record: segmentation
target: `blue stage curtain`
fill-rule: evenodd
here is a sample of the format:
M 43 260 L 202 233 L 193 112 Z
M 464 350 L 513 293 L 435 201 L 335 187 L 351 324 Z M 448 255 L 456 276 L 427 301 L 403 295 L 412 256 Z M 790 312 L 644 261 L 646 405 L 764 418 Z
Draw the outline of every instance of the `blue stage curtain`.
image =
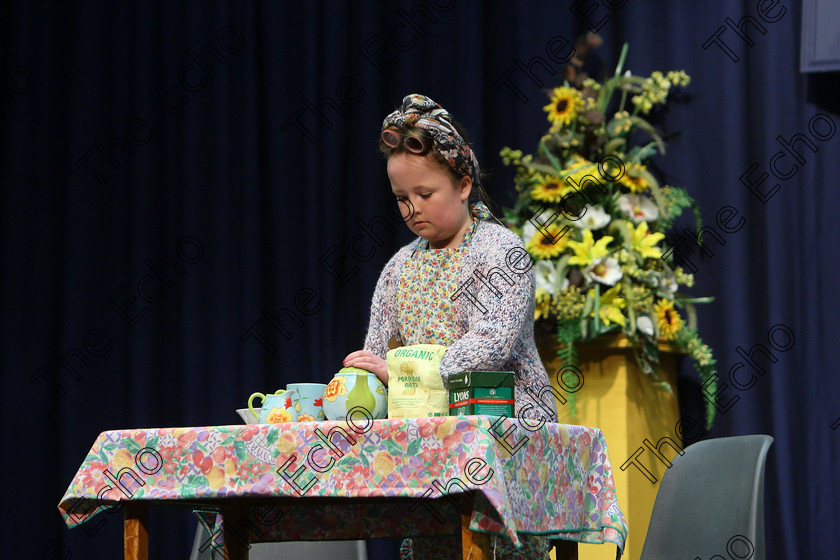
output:
M 799 72 L 800 5 L 796 2 L 558 1 L 513 3 L 460 0 L 416 0 L 395 2 L 5 2 L 0 9 L 0 358 L 6 460 L 2 479 L 4 548 L 26 547 L 33 558 L 111 558 L 121 554 L 121 516 L 110 514 L 94 534 L 65 528 L 55 506 L 99 431 L 116 428 L 229 424 L 251 392 L 273 390 L 293 381 L 328 381 L 348 352 L 362 346 L 372 289 L 384 262 L 412 236 L 389 211 L 390 189 L 376 142 L 381 120 L 409 92 L 421 92 L 442 103 L 468 128 L 489 178 L 486 188 L 500 206 L 513 203 L 512 170 L 503 167 L 498 152 L 504 145 L 531 151 L 546 127 L 543 90 L 562 83 L 562 59 L 577 35 L 597 27 L 605 39 L 598 53 L 610 73 L 624 41 L 631 43 L 625 67 L 635 74 L 682 68 L 693 78 L 684 95 L 656 120 L 672 137 L 667 155 L 654 161 L 667 183 L 688 187 L 703 211 L 709 255 L 688 254 L 697 271 L 693 294 L 717 297 L 699 311 L 700 333 L 719 359 L 722 409 L 709 436 L 766 433 L 776 437 L 767 468 L 767 556 L 795 560 L 831 557 L 840 548 L 837 467 L 840 442 L 840 385 L 836 380 L 840 324 L 837 285 L 840 162 L 836 76 L 809 77 Z M 152 514 L 152 558 L 187 557 L 195 523 L 188 513 L 164 511 Z M 696 373 L 686 364 L 680 373 L 685 415 L 700 418 L 702 407 Z M 371 546 L 371 558 L 396 558 L 394 542 Z M 611 457 L 615 469 L 627 458 Z

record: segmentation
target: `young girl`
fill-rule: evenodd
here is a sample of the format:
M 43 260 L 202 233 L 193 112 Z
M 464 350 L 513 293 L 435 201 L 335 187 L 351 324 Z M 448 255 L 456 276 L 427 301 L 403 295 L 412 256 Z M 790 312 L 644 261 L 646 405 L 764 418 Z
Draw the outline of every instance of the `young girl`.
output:
M 401 248 L 387 263 L 378 280 L 373 297 L 369 327 L 363 349 L 348 354 L 343 363 L 371 371 L 387 385 L 388 376 L 385 358 L 392 336 L 400 345 L 441 344 L 449 347 L 439 367 L 446 388 L 450 375 L 467 370 L 515 371 L 515 415 L 556 422 L 553 398 L 539 404 L 532 398 L 550 383 L 534 342 L 535 280 L 521 238 L 493 220 L 480 184 L 480 170 L 475 154 L 447 111 L 428 97 L 415 94 L 404 97 L 401 108 L 384 118 L 379 145 L 387 160 L 387 171 L 393 193 L 399 201 L 407 227 L 420 238 Z M 456 536 L 451 539 L 413 539 L 403 544 L 403 558 L 461 558 Z M 515 552 L 507 540 L 497 543 L 497 558 L 548 558 L 547 542 L 524 535 L 525 547 Z M 552 416 L 546 419 L 548 406 Z M 498 555 L 504 547 L 508 553 Z

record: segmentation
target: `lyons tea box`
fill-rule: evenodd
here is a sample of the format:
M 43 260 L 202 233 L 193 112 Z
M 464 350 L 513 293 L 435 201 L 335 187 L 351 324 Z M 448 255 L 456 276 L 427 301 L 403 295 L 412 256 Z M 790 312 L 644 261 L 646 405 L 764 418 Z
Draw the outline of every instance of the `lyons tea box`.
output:
M 446 346 L 434 344 L 420 344 L 399 347 L 391 350 L 385 355 L 388 372 L 388 418 L 410 418 L 449 415 L 447 395 L 440 372 L 440 363 L 447 350 Z
M 466 371 L 449 377 L 449 415 L 488 415 L 514 417 L 514 372 L 490 371 Z

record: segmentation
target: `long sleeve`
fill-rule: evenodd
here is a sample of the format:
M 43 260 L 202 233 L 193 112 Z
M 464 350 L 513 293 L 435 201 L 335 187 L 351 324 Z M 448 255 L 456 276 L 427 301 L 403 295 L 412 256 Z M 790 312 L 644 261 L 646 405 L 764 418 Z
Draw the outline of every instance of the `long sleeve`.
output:
M 405 260 L 404 254 L 405 250 L 401 250 L 396 253 L 384 267 L 377 282 L 372 299 L 369 324 L 364 344 L 363 349 L 384 359 L 389 349 L 388 344 L 390 338 L 398 334 L 398 321 L 396 300 L 397 284 L 399 277 L 399 264 Z
M 532 268 L 524 273 L 518 273 L 507 267 L 506 258 L 509 250 L 523 246 L 518 237 L 499 228 L 485 250 L 471 276 L 464 279 L 455 295 L 456 299 L 463 299 L 461 306 L 469 307 L 470 319 L 467 332 L 451 345 L 441 364 L 441 373 L 447 386 L 449 376 L 464 370 L 499 370 L 508 362 L 522 339 L 526 320 L 533 320 L 534 272 Z

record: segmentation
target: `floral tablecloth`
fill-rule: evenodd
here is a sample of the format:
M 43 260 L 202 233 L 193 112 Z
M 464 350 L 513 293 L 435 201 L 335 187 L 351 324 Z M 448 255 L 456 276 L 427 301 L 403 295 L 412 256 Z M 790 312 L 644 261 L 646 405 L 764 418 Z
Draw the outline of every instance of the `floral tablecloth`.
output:
M 533 421 L 485 416 L 313 422 L 261 425 L 117 430 L 100 433 L 58 506 L 67 525 L 75 527 L 122 500 L 188 500 L 192 503 L 235 497 L 260 498 L 283 497 L 300 499 L 265 504 L 254 508 L 261 523 L 250 523 L 251 540 L 312 540 L 452 533 L 460 525 L 458 508 L 452 505 L 452 495 L 477 490 L 470 526 L 472 530 L 507 535 L 518 546 L 517 531 L 590 543 L 614 542 L 622 551 L 628 530 L 616 499 L 613 478 L 603 433 L 597 428 L 547 423 L 537 427 Z M 349 498 L 403 497 L 412 500 L 375 500 L 342 504 L 340 500 L 308 500 L 312 497 Z

